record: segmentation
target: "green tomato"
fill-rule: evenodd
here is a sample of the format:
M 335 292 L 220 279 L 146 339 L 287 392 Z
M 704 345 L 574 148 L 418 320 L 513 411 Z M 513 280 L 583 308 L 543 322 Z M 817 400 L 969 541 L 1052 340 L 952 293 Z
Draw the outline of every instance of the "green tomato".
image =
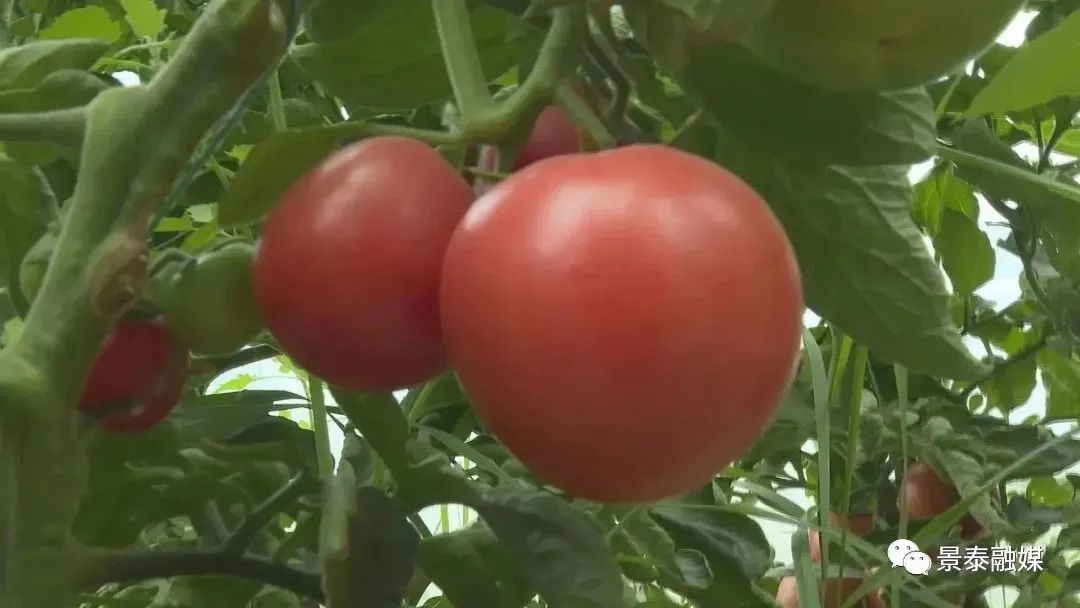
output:
M 1024 4 L 1024 0 L 781 0 L 744 42 L 762 60 L 790 76 L 811 84 L 837 90 L 895 90 L 923 85 L 947 74 L 983 52 L 1006 27 Z
M 249 243 L 233 242 L 203 254 L 180 269 L 176 275 L 167 282 L 157 298 L 167 324 L 176 336 L 195 354 L 210 355 L 227 354 L 239 350 L 263 330 L 264 326 L 254 300 L 251 269 L 254 249 Z

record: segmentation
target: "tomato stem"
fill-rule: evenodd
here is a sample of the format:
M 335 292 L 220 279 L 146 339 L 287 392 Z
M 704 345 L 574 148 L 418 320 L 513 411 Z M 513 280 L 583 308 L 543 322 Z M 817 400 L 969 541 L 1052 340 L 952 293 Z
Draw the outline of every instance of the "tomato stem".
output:
M 325 387 L 322 381 L 308 373 L 306 384 L 311 405 L 310 416 L 316 443 L 317 460 L 320 479 L 324 481 L 328 480 L 333 476 L 334 461 L 330 447 L 328 421 L 328 414 L 325 399 Z
M 77 434 L 75 404 L 93 359 L 114 319 L 111 310 L 95 311 L 98 295 L 121 294 L 128 282 L 146 273 L 138 264 L 146 249 L 129 246 L 140 235 L 145 237 L 148 221 L 204 135 L 284 53 L 288 42 L 282 4 L 260 0 L 215 0 L 204 12 L 169 63 L 149 85 L 106 90 L 85 108 L 13 118 L 0 116 L 0 136 L 6 139 L 47 136 L 62 143 L 83 143 L 76 188 L 50 266 L 17 341 L 0 354 L 0 395 L 5 411 L 12 398 L 28 416 L 4 420 L 4 443 L 17 463 L 17 493 L 0 495 L 0 512 L 14 513 L 12 551 L 1 564 L 12 587 L 2 591 L 0 606 L 64 606 L 72 588 L 39 574 L 34 557 L 45 547 L 63 554 L 76 548 L 69 532 L 86 484 L 86 457 Z
M 463 117 L 474 117 L 488 112 L 492 106 L 493 102 L 487 87 L 487 79 L 483 71 L 481 59 L 474 37 L 471 22 L 471 16 L 465 0 L 432 0 L 434 14 L 447 71 L 459 109 Z
M 111 583 L 133 582 L 161 578 L 170 578 L 184 576 L 233 576 L 282 588 L 318 602 L 324 601 L 319 576 L 293 569 L 285 565 L 258 558 L 229 555 L 219 551 L 97 551 L 90 554 L 94 557 L 95 567 L 82 576 L 81 587 L 88 588 Z

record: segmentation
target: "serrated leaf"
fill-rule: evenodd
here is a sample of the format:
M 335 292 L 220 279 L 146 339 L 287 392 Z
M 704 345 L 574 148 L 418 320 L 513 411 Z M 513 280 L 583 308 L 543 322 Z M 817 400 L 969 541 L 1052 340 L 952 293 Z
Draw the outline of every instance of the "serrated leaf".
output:
M 291 55 L 309 75 L 326 87 L 327 91 L 351 103 L 373 108 L 398 109 L 435 101 L 449 96 L 451 92 L 430 2 L 393 3 L 394 10 L 371 10 L 378 18 L 361 21 L 346 34 L 340 33 L 330 42 L 297 45 Z M 509 32 L 510 16 L 487 5 L 477 4 L 471 11 L 471 25 L 485 72 L 492 80 L 512 67 L 519 59 L 523 47 L 522 40 L 510 40 Z
M 35 88 L 51 73 L 66 69 L 88 70 L 106 51 L 109 45 L 101 40 L 85 39 L 73 39 L 69 40 L 47 40 L 30 43 L 0 51 L 0 90 Z
M 955 290 L 960 294 L 969 295 L 993 278 L 995 269 L 996 255 L 989 238 L 972 219 L 962 213 L 948 209 L 942 214 L 940 229 L 934 240 L 934 247 L 941 257 L 943 266 L 950 279 Z
M 966 114 L 971 116 L 1030 108 L 1060 97 L 1080 95 L 1080 12 L 1077 12 L 1051 30 L 1020 48 L 1017 52 L 974 99 Z
M 156 38 L 165 29 L 165 10 L 157 8 L 153 0 L 119 0 L 125 11 L 127 20 L 136 36 L 147 38 Z
M 949 308 L 949 295 L 941 272 L 933 261 L 911 217 L 910 204 L 912 193 L 904 166 L 864 167 L 825 166 L 809 158 L 791 158 L 756 148 L 744 140 L 730 140 L 719 146 L 717 159 L 756 188 L 775 211 L 784 226 L 798 256 L 808 306 L 880 357 L 923 373 L 959 379 L 974 379 L 986 371 L 961 342 Z
M 61 15 L 47 27 L 39 32 L 39 36 L 42 40 L 97 39 L 112 43 L 118 41 L 122 35 L 122 31 L 119 25 L 113 21 L 107 10 L 99 6 L 90 6 L 69 10 Z
M 621 572 L 597 529 L 583 513 L 561 499 L 524 488 L 510 488 L 502 487 L 485 494 L 483 504 L 473 505 L 499 539 L 522 564 L 529 581 L 552 608 L 609 608 L 622 604 L 623 588 Z

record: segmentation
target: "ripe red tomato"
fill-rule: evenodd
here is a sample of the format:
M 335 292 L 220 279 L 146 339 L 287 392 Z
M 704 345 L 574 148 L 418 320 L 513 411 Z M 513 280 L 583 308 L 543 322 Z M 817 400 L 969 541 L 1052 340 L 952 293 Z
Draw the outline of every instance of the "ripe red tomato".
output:
M 848 517 L 835 513 L 829 513 L 830 526 L 834 529 L 846 528 L 852 533 L 861 537 L 869 533 L 873 527 L 873 516 L 869 514 L 859 514 Z M 819 529 L 808 530 L 809 547 L 812 560 L 816 562 L 821 561 L 821 541 Z
M 828 579 L 825 585 L 825 600 L 822 604 L 823 608 L 840 608 L 850 596 L 854 594 L 864 580 L 856 578 L 845 578 L 843 579 Z M 798 594 L 797 581 L 795 577 L 784 577 L 779 584 L 776 598 L 778 603 L 784 608 L 798 608 Z M 860 599 L 859 603 L 855 604 L 855 608 L 886 608 L 877 591 L 873 591 Z
M 519 170 L 536 162 L 556 156 L 579 153 L 582 147 L 580 134 L 577 127 L 571 122 L 562 109 L 557 106 L 551 105 L 542 110 L 535 123 L 532 131 L 525 143 L 519 151 L 515 161 L 515 170 Z
M 609 502 L 651 501 L 696 488 L 744 452 L 766 427 L 792 377 L 799 348 L 803 307 L 799 274 L 791 247 L 775 217 L 757 194 L 733 174 L 701 158 L 661 146 L 639 145 L 599 153 L 564 156 L 538 163 L 506 179 L 473 205 L 450 242 L 443 273 L 442 318 L 449 357 L 477 410 L 497 437 L 539 477 L 578 497 Z
M 105 430 L 118 433 L 134 433 L 150 428 L 168 416 L 178 404 L 188 377 L 188 359 L 186 351 L 176 343 L 167 328 L 158 321 L 120 323 L 101 347 L 92 367 L 79 402 L 79 409 L 87 413 L 101 415 L 98 425 Z
M 914 521 L 928 520 L 944 512 L 954 505 L 959 499 L 957 492 L 950 484 L 941 479 L 933 469 L 925 462 L 917 462 L 908 467 L 906 474 L 902 482 L 903 490 L 898 498 L 898 508 L 906 512 L 909 518 Z
M 268 329 L 297 363 L 331 383 L 355 390 L 390 390 L 422 382 L 445 368 L 438 309 L 438 287 L 444 250 L 455 227 L 474 197 L 468 184 L 435 150 L 421 142 L 401 137 L 375 137 L 342 148 L 290 187 L 265 222 L 253 266 L 256 300 Z

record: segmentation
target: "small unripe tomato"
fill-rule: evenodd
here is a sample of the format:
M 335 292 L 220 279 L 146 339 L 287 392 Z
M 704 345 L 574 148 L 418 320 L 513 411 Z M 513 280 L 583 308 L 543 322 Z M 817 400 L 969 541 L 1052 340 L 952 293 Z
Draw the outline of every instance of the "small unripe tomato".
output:
M 205 355 L 221 355 L 234 352 L 242 348 L 264 328 L 255 300 L 252 276 L 254 248 L 249 244 L 235 240 L 201 254 L 192 262 L 180 268 L 176 276 L 169 280 L 157 298 L 167 325 L 173 332 L 193 353 Z
M 158 320 L 119 323 L 100 348 L 85 384 L 78 405 L 81 411 L 99 418 L 99 426 L 106 431 L 121 433 L 133 433 L 148 429 L 167 417 L 178 404 L 188 378 L 188 359 L 186 351 L 176 343 L 168 329 Z
M 385 136 L 366 139 L 336 152 L 291 186 L 267 218 L 255 256 L 254 271 L 256 300 L 267 327 L 289 356 L 307 370 L 329 382 L 353 390 L 393 390 L 426 381 L 446 368 L 439 314 L 439 291 L 441 268 L 448 240 L 474 198 L 473 190 L 456 169 L 427 144 L 403 137 Z

